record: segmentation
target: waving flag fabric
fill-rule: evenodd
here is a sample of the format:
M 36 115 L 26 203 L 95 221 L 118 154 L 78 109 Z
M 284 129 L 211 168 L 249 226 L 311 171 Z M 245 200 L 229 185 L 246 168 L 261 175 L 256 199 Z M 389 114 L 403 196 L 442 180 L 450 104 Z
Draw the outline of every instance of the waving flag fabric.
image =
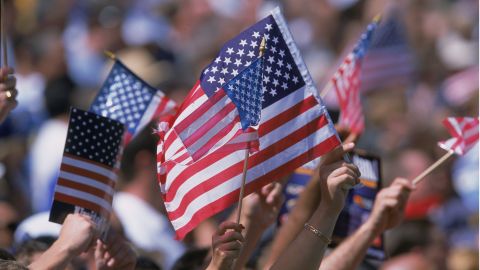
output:
M 144 126 L 154 119 L 170 112 L 176 107 L 176 104 L 165 96 L 163 92 L 154 88 L 146 83 L 131 71 L 119 60 L 116 60 L 110 72 L 96 98 L 92 103 L 89 111 L 93 112 L 99 115 L 113 119 L 125 124 L 127 130 L 124 143 L 128 143 Z
M 259 124 L 262 101 L 262 78 L 261 73 L 262 63 L 261 59 L 256 59 L 251 65 L 229 81 L 221 88 L 212 92 L 210 97 L 201 90 L 195 87 L 192 91 L 194 95 L 203 92 L 201 97 L 193 99 L 186 99 L 172 127 L 165 135 L 165 147 L 167 151 L 162 166 L 172 166 L 172 163 L 187 165 L 198 160 L 208 154 L 217 150 L 224 151 L 232 151 L 242 149 L 258 150 L 258 134 L 256 129 L 251 127 Z
M 360 87 L 362 92 L 397 84 L 405 84 L 412 80 L 415 72 L 415 57 L 408 43 L 405 27 L 399 13 L 394 9 L 382 22 L 378 27 L 372 38 L 370 48 L 366 54 L 362 65 L 360 79 L 362 83 Z
M 444 119 L 443 123 L 453 138 L 447 139 L 449 140 L 439 142 L 439 146 L 446 150 L 451 150 L 460 155 L 464 154 L 469 150 L 478 142 L 479 138 L 479 118 L 463 117 L 449 117 Z
M 208 98 L 212 98 L 234 78 L 253 63 L 259 56 L 259 48 L 262 38 L 266 38 L 266 49 L 263 55 L 262 80 L 262 103 L 261 116 L 258 129 L 259 141 L 259 150 L 249 157 L 245 194 L 249 194 L 254 190 L 291 172 L 305 163 L 331 150 L 340 144 L 336 132 L 296 46 L 278 8 L 268 16 L 226 43 L 216 58 L 203 72 L 198 83 L 187 97 L 180 110 L 184 111 Z M 165 141 L 160 140 L 158 155 L 159 180 L 168 216 L 177 234 L 177 238 L 182 238 L 201 221 L 226 208 L 238 200 L 244 159 L 244 150 L 230 151 L 216 151 L 207 155 L 187 166 L 180 164 L 161 166 L 164 160 L 187 151 L 178 137 L 168 137 L 164 128 L 170 124 L 162 123 L 160 133 L 166 136 Z M 171 126 L 183 120 L 179 116 Z
M 364 118 L 360 96 L 360 73 L 363 57 L 364 57 L 374 31 L 375 31 L 379 22 L 375 21 L 367 26 L 367 30 L 363 33 L 359 41 L 351 53 L 346 58 L 334 75 L 331 82 L 335 90 L 340 107 L 340 117 L 339 124 L 349 127 L 352 132 L 357 134 L 361 134 L 364 128 Z
M 80 211 L 95 213 L 96 219 L 105 220 L 101 223 L 105 225 L 111 210 L 111 206 L 116 180 L 116 175 L 114 168 L 124 132 L 124 125 L 117 121 L 74 108 L 71 111 L 66 142 L 59 175 L 55 189 L 54 200 L 50 216 L 50 220 L 61 223 L 67 214 Z

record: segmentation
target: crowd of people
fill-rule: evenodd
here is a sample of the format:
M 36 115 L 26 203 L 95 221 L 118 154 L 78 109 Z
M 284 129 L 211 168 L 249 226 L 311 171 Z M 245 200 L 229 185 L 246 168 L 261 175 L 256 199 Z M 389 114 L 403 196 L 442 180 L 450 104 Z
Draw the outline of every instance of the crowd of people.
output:
M 444 153 L 436 145 L 437 141 L 449 137 L 440 121 L 447 116 L 478 116 L 478 1 L 470 0 L 335 1 L 331 0 L 283 0 L 219 1 L 211 0 L 151 1 L 5 0 L 8 67 L 0 69 L 0 269 L 254 269 L 478 269 L 479 158 L 478 145 L 465 155 L 455 157 L 414 186 L 409 182 Z M 136 74 L 180 104 L 201 73 L 225 42 L 256 21 L 277 5 L 281 6 L 294 38 L 319 89 L 324 86 L 347 48 L 377 13 L 395 9 L 404 23 L 409 47 L 414 57 L 414 72 L 407 82 L 383 85 L 362 94 L 367 130 L 358 137 L 347 136 L 343 146 L 326 155 L 286 221 L 280 228 L 276 223 L 285 179 L 279 179 L 244 198 L 240 224 L 233 222 L 237 210 L 233 207 L 203 222 L 182 241 L 174 240 L 174 232 L 166 216 L 156 177 L 156 137 L 152 133 L 153 123 L 140 133 L 124 150 L 108 236 L 102 240 L 91 220 L 78 214 L 68 216 L 63 225 L 47 222 L 62 156 L 70 107 L 87 108 L 99 89 L 112 63 L 102 52 L 111 50 Z M 371 215 L 357 231 L 334 248 L 329 243 L 338 216 L 344 205 L 347 191 L 358 182 L 359 168 L 341 161 L 342 155 L 354 148 L 366 149 L 382 158 L 383 189 L 378 193 Z M 375 237 L 384 232 L 386 259 L 378 264 L 366 263 L 365 254 Z M 335 118 L 339 113 L 333 99 L 326 97 L 329 112 Z

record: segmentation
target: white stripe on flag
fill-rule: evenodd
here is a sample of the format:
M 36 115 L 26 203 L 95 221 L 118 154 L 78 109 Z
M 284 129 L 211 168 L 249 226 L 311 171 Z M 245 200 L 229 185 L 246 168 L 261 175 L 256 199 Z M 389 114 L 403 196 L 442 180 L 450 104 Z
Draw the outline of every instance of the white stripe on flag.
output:
M 312 145 L 317 145 L 321 143 L 326 139 L 332 136 L 331 131 L 327 125 L 315 133 L 293 145 L 282 152 L 272 157 L 259 165 L 249 169 L 247 176 L 247 184 L 253 181 L 258 177 L 263 175 L 266 167 L 270 171 L 275 169 L 304 153 L 298 150 L 299 149 L 305 150 L 305 142 L 310 141 L 316 142 Z M 172 221 L 172 225 L 177 229 L 185 226 L 196 212 L 210 203 L 239 188 L 241 178 L 242 174 L 238 174 L 221 184 L 197 197 L 197 198 L 190 202 L 183 215 L 179 218 Z M 197 177 L 207 179 L 217 174 L 218 172 L 215 168 L 215 164 L 212 164 L 211 166 L 191 177 L 189 180 L 198 179 Z M 176 194 L 182 196 L 175 196 L 175 200 L 166 204 L 167 211 L 171 212 L 176 210 L 180 204 L 180 199 L 184 197 L 184 192 L 179 189 Z M 244 155 L 244 151 L 237 151 L 230 157 Z M 279 154 L 283 158 L 277 158 Z
M 72 166 L 84 169 L 104 176 L 115 182 L 116 182 L 117 177 L 116 173 L 111 170 L 104 168 L 105 167 L 95 165 L 95 164 L 84 161 L 77 159 L 65 156 L 64 156 L 62 160 L 62 164 L 66 164 Z
M 72 173 L 63 171 L 60 171 L 59 178 L 61 178 L 74 182 L 90 186 L 101 190 L 106 192 L 107 194 L 112 195 L 114 194 L 114 189 L 111 187 L 103 183 L 98 181 L 98 180 L 87 177 L 81 176 L 77 174 Z
M 67 187 L 59 185 L 57 185 L 55 189 L 55 192 L 63 194 L 69 196 L 87 201 L 89 201 L 98 205 L 110 212 L 111 210 L 111 206 L 109 202 L 108 202 L 104 199 L 96 196 L 92 194 L 81 191 Z

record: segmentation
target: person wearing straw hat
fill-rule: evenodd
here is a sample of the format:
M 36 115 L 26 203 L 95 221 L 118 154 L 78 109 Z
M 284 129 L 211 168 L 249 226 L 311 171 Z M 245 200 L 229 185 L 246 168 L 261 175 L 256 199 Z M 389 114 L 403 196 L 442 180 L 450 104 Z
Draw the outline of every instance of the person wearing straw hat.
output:
M 17 102 L 16 98 L 18 93 L 16 89 L 16 79 L 13 75 L 13 69 L 9 67 L 4 67 L 0 69 L 0 123 L 2 123 L 6 118 L 11 110 L 12 110 L 17 106 Z

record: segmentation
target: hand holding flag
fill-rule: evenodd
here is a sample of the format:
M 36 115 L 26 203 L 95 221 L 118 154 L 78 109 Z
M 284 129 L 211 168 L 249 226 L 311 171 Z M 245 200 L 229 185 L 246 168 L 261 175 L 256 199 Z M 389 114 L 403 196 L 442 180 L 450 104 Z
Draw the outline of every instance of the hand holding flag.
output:
M 445 119 L 444 118 L 443 123 L 452 136 L 453 138 L 443 141 L 438 143 L 440 147 L 448 151 L 445 155 L 438 160 L 413 180 L 413 184 L 417 184 L 419 182 L 427 175 L 440 165 L 455 153 L 461 155 L 463 155 L 469 150 L 478 142 L 479 138 L 479 119 L 470 117 L 449 117 Z

